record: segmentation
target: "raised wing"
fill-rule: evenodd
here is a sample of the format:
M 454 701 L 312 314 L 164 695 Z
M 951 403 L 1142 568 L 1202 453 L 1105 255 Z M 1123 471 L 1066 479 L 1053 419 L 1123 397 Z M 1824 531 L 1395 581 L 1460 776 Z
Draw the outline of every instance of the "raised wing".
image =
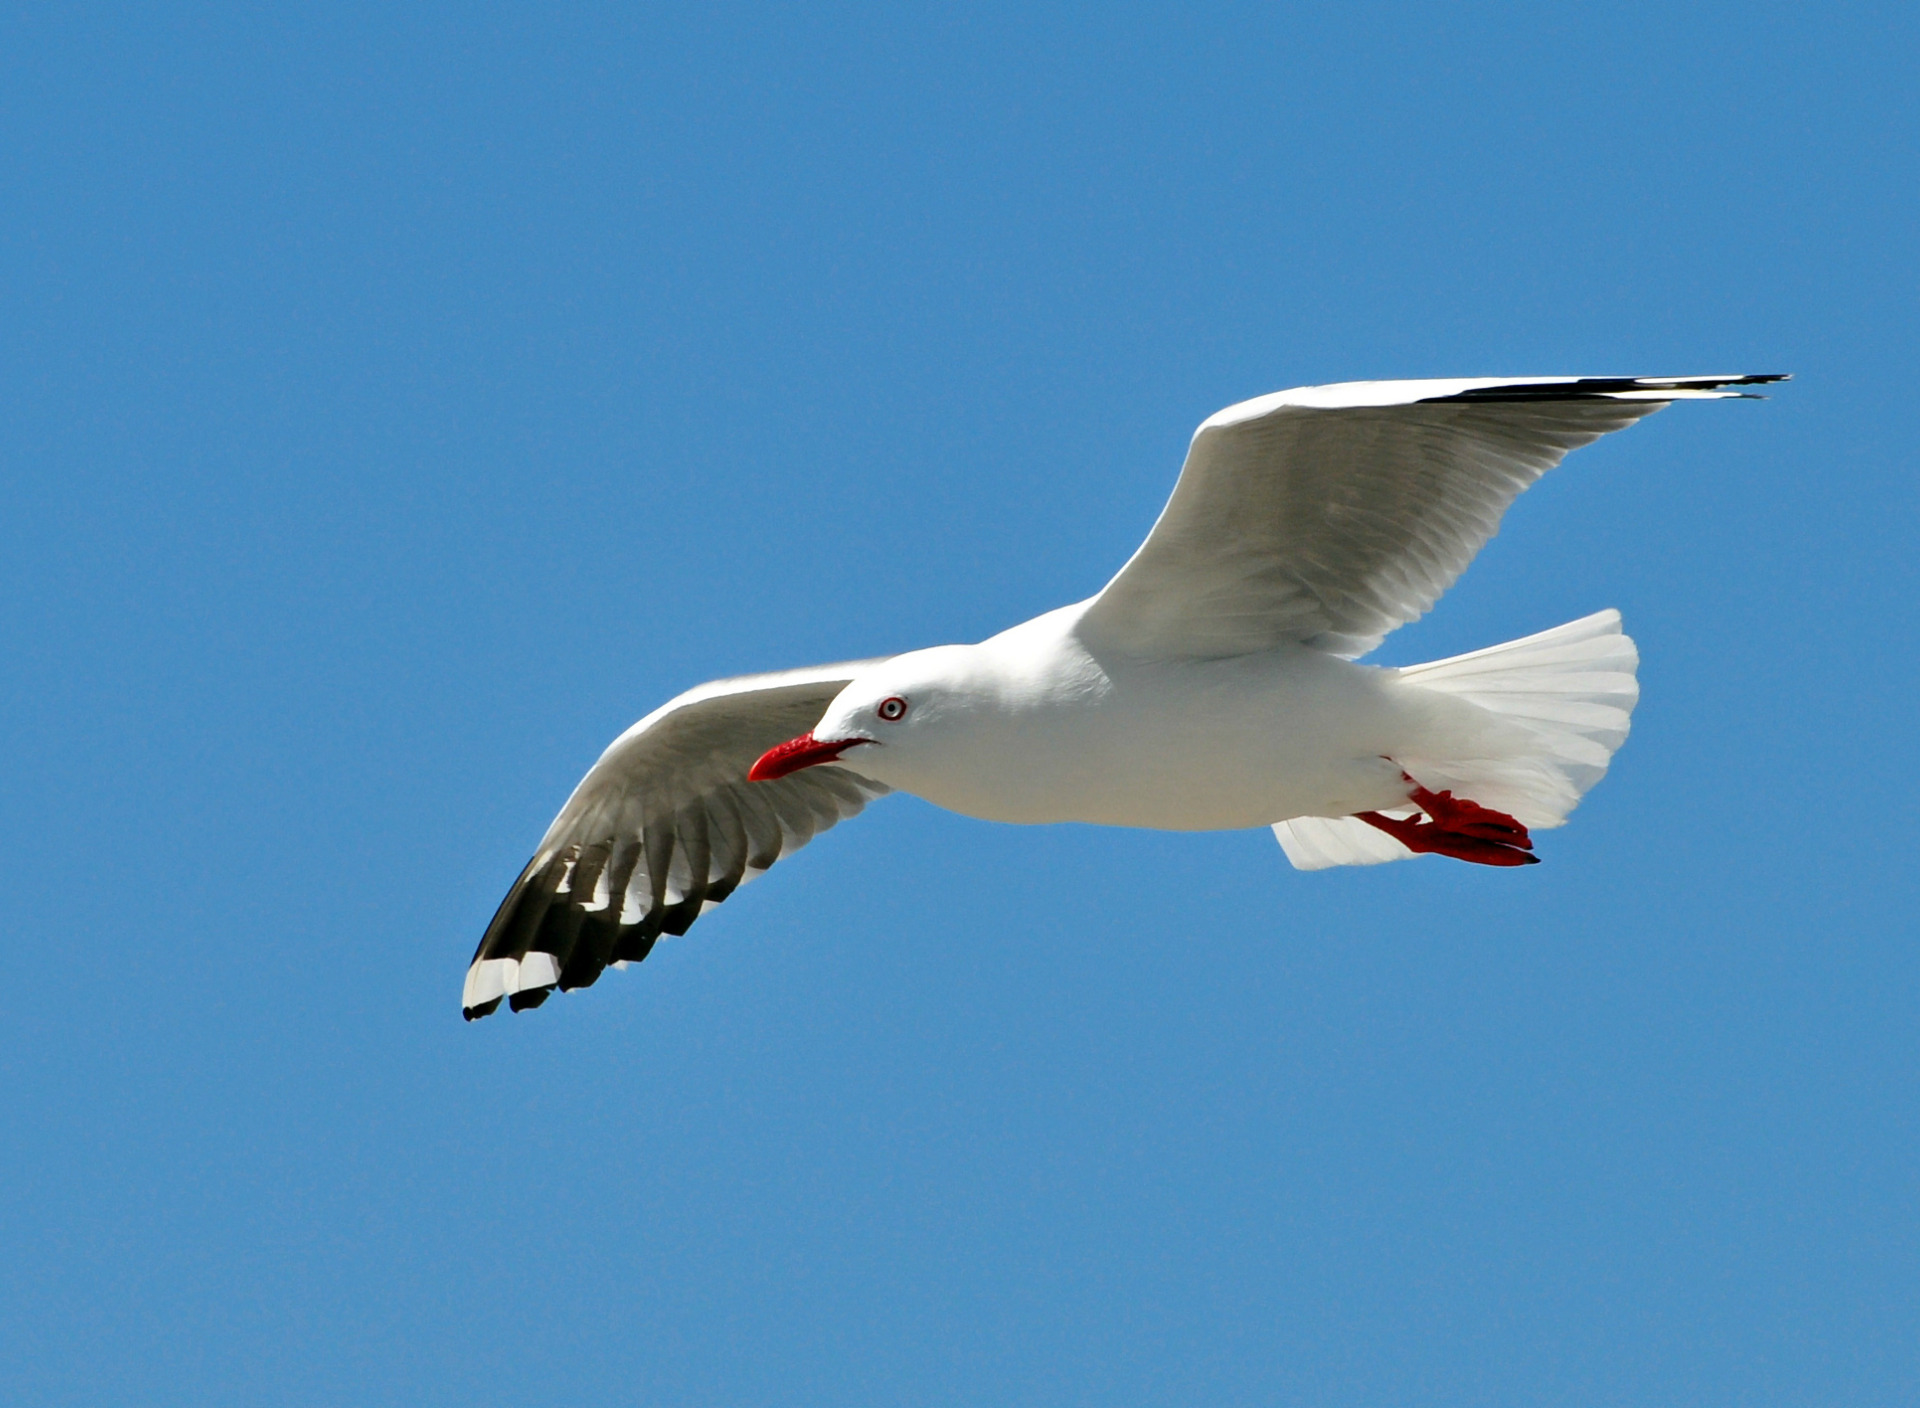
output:
M 553 990 L 590 986 L 607 967 L 643 960 L 661 934 L 682 935 L 701 913 L 823 831 L 891 789 L 835 766 L 813 767 L 776 781 L 748 783 L 747 770 L 764 750 L 809 730 L 848 681 L 878 659 L 710 682 L 673 699 L 622 734 L 587 773 L 560 812 L 484 934 L 466 978 L 462 1008 L 467 1020 L 489 1015 L 505 997 L 514 1011 L 540 1005 Z
M 1080 629 L 1089 644 L 1142 655 L 1225 656 L 1302 642 L 1348 658 L 1366 653 L 1395 628 L 1425 614 L 1493 534 L 1512 499 L 1570 451 L 1678 400 L 1741 396 L 1724 388 L 1784 380 L 1774 375 L 1662 378 L 1475 379 L 1346 383 L 1279 392 L 1224 409 L 1199 426 L 1170 501 L 1143 545 L 1082 616 Z

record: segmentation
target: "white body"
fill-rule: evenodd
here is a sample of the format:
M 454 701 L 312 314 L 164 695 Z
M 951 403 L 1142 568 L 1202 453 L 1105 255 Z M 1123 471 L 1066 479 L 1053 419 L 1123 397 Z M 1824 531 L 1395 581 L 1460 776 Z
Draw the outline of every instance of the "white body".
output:
M 1397 670 L 1362 666 L 1299 644 L 1218 659 L 1144 658 L 1090 651 L 1075 631 L 1086 602 L 1033 619 L 976 645 L 939 647 L 886 661 L 880 682 L 856 681 L 813 731 L 823 742 L 856 735 L 875 739 L 848 752 L 838 766 L 961 814 L 1011 823 L 1082 822 L 1175 830 L 1243 829 L 1301 816 L 1336 817 L 1403 805 L 1410 791 L 1399 759 L 1445 753 L 1499 756 L 1524 750 L 1528 739 L 1481 708 L 1404 681 Z M 912 699 L 909 716 L 892 728 L 857 717 L 876 688 Z

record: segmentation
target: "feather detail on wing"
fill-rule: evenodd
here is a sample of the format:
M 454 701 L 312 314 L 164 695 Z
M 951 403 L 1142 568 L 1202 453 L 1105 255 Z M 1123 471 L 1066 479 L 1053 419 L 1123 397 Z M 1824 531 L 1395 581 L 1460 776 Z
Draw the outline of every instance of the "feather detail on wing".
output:
M 611 745 L 575 789 L 489 925 L 467 975 L 462 1006 L 468 1020 L 487 1015 L 505 998 L 514 1010 L 537 1006 L 554 990 L 590 986 L 606 968 L 643 960 L 661 934 L 682 935 L 700 914 L 825 830 L 891 790 L 838 766 L 820 766 L 771 782 L 747 782 L 747 770 L 763 751 L 810 729 L 843 687 L 873 660 L 716 681 L 683 694 L 636 724 Z
M 1393 629 L 1425 614 L 1492 535 L 1513 498 L 1571 451 L 1678 400 L 1736 396 L 1728 387 L 1783 379 L 1769 375 L 1674 378 L 1547 378 L 1343 383 L 1281 392 L 1226 408 L 1199 427 L 1170 501 L 1141 548 L 1087 609 L 1079 627 L 1088 644 L 1139 655 L 1225 657 L 1298 641 L 1349 658 L 1369 652 Z

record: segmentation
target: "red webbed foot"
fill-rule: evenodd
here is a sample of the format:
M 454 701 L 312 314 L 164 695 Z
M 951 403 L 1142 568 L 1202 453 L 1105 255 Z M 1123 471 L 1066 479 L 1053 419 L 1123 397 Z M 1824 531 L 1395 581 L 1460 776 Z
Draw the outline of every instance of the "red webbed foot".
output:
M 1416 853 L 1442 854 L 1473 863 L 1498 866 L 1517 866 L 1537 863 L 1527 829 L 1511 816 L 1452 795 L 1450 791 L 1432 792 L 1414 783 L 1409 800 L 1431 819 L 1395 818 L 1376 812 L 1358 813 L 1358 818 L 1391 836 Z
M 1416 784 L 1409 798 L 1444 831 L 1531 850 L 1533 844 L 1526 828 L 1510 815 L 1498 812 L 1467 799 L 1455 798 L 1450 791 L 1432 792 Z

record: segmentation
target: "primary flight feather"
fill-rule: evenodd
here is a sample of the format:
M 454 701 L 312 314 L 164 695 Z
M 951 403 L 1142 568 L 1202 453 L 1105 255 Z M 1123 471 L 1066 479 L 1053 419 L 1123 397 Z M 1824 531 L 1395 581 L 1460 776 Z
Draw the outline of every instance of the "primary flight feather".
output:
M 1500 378 L 1348 383 L 1283 391 L 1223 409 L 1199 426 L 1168 505 L 1135 555 L 1096 597 L 1042 615 L 977 644 L 710 682 L 669 701 L 616 739 L 577 786 L 485 931 L 466 978 L 462 1011 L 471 1020 L 507 1002 L 518 1011 L 646 956 L 661 934 L 682 934 L 700 914 L 820 832 L 896 788 L 967 815 L 1009 822 L 1081 821 L 1187 831 L 1271 825 L 1291 863 L 1305 870 L 1431 854 L 1505 867 L 1532 863 L 1532 830 L 1560 825 L 1624 741 L 1637 695 L 1637 654 L 1613 610 L 1454 659 L 1392 670 L 1353 663 L 1394 629 L 1426 612 L 1491 536 L 1514 497 L 1571 451 L 1677 401 L 1742 396 L 1730 388 L 1785 379 L 1751 375 L 1665 378 Z

